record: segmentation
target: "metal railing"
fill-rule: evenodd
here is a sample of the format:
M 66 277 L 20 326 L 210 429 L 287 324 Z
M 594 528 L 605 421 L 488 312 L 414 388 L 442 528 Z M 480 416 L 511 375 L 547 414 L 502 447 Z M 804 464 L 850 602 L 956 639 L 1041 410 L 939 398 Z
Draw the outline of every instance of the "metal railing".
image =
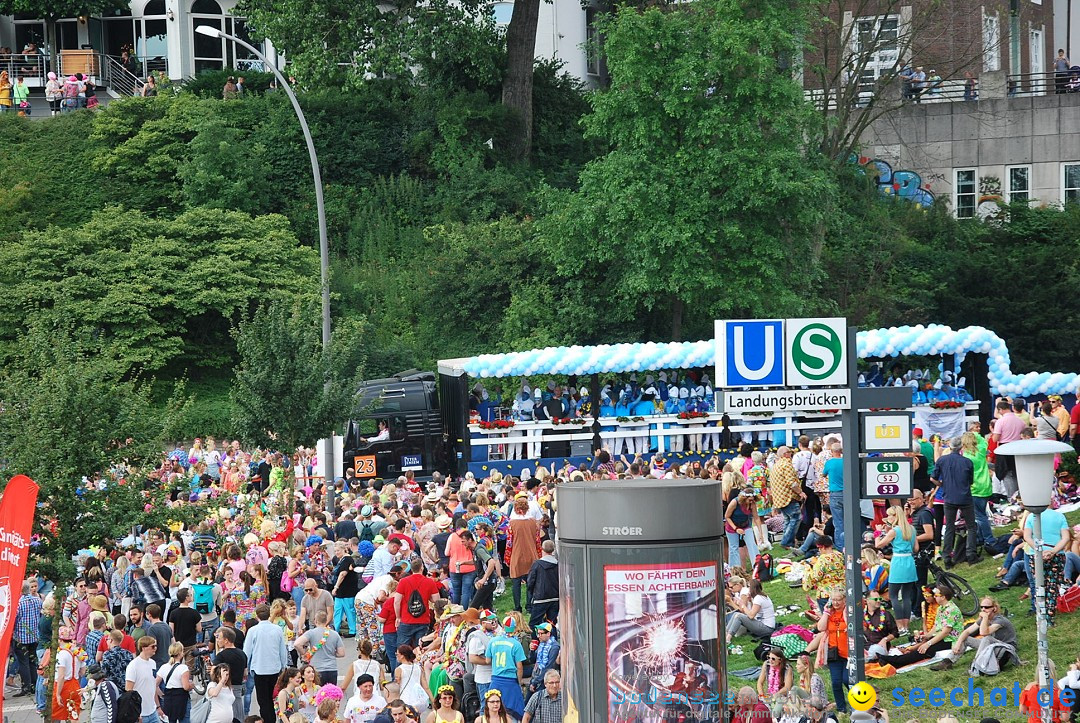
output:
M 966 83 L 964 79 L 943 79 L 935 81 L 925 81 L 919 87 L 903 85 L 898 78 L 889 84 L 871 83 L 860 84 L 853 95 L 846 88 L 834 89 L 828 92 L 821 89 L 804 89 L 804 98 L 819 109 L 837 110 L 838 102 L 843 102 L 853 107 L 870 107 L 879 98 L 894 103 L 900 100 L 916 104 L 954 102 L 976 100 L 978 96 L 977 85 L 973 95 L 966 92 Z
M 118 94 L 128 96 L 140 95 L 142 84 L 138 77 L 133 74 L 121 63 L 117 57 L 107 55 L 103 55 L 102 67 L 102 83 Z
M 1039 96 L 1053 94 L 1080 93 L 1080 66 L 1074 66 L 1070 71 L 1064 73 L 1048 72 L 1009 75 L 1007 79 L 1007 97 Z
M 42 54 L 28 54 L 14 53 L 12 54 L 0 54 L 0 70 L 6 70 L 13 82 L 16 77 L 22 76 L 33 87 L 44 85 L 49 65 L 49 57 Z M 41 82 L 32 82 L 36 80 Z

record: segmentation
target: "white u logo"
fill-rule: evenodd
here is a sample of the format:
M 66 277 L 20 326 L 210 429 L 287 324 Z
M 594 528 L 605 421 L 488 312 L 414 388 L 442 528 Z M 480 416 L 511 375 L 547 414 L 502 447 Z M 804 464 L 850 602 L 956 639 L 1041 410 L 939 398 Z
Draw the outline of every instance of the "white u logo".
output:
M 764 343 L 764 359 L 760 368 L 752 370 L 745 364 L 744 353 L 746 348 L 744 344 L 744 327 L 736 326 L 733 331 L 733 339 L 735 350 L 734 359 L 735 367 L 742 379 L 754 381 L 760 380 L 769 375 L 775 364 L 775 343 L 776 325 L 767 325 L 764 329 L 765 338 Z

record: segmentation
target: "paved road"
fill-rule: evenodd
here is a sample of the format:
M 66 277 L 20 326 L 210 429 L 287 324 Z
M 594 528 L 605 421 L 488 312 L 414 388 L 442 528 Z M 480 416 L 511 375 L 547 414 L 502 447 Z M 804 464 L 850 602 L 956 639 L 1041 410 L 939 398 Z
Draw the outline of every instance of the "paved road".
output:
M 5 698 L 3 705 L 3 718 L 6 723 L 41 723 L 42 717 L 37 713 L 32 696 L 14 698 Z M 356 638 L 351 639 L 343 639 L 346 649 L 346 656 L 338 660 L 339 681 L 343 680 L 348 667 L 356 660 Z M 253 693 L 250 713 L 259 713 L 257 701 Z M 89 721 L 89 710 L 84 710 L 80 721 Z M 345 692 L 348 697 L 353 691 L 351 689 Z M 8 689 L 9 694 L 15 692 L 15 689 Z

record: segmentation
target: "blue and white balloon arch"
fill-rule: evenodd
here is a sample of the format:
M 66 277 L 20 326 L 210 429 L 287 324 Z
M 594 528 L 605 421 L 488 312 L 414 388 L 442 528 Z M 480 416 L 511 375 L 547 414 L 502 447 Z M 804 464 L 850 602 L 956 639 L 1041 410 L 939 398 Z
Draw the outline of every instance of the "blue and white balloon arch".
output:
M 528 376 L 540 374 L 581 375 L 681 368 L 711 367 L 715 365 L 715 344 L 711 339 L 693 342 L 612 344 L 608 345 L 553 347 L 501 354 L 485 354 L 456 361 L 468 375 L 477 378 Z M 1044 394 L 1063 394 L 1075 392 L 1080 375 L 1073 373 L 1030 372 L 1021 375 L 1011 370 L 1009 351 L 1003 339 L 985 327 L 971 326 L 956 330 L 944 325 L 932 324 L 877 329 L 858 332 L 858 355 L 862 358 L 878 358 L 917 355 L 954 354 L 958 364 L 968 352 L 988 354 L 989 380 L 992 393 L 1029 397 Z

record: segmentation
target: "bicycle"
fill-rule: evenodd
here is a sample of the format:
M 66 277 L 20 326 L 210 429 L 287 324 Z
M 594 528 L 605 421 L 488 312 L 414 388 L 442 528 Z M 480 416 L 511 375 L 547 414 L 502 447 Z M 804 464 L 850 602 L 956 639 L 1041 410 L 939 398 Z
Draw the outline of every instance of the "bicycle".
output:
M 213 666 L 210 660 L 212 653 L 211 647 L 200 647 L 191 651 L 192 661 L 190 665 L 190 674 L 193 684 L 195 692 L 200 696 L 205 695 L 208 686 L 210 682 L 210 673 Z
M 947 587 L 953 591 L 954 595 L 952 600 L 958 607 L 965 617 L 970 617 L 976 615 L 978 611 L 980 598 L 970 584 L 963 578 L 952 572 L 945 570 L 933 559 L 929 559 L 928 564 L 928 573 L 933 575 L 934 585 Z

